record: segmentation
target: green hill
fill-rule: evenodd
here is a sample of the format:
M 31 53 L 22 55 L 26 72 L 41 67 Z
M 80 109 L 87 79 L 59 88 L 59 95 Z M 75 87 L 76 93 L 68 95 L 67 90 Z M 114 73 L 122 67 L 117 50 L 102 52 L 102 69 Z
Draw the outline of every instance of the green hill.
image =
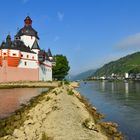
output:
M 134 73 L 140 73 L 140 52 L 135 52 L 137 53 L 134 53 L 130 55 L 128 55 L 119 59 L 120 60 L 113 61 L 107 64 L 106 64 L 102 67 L 97 70 L 94 74 L 94 76 L 105 76 L 103 75 L 108 76 L 112 74 L 112 73 L 119 74 L 124 74 L 126 72 L 131 73 L 129 72 Z

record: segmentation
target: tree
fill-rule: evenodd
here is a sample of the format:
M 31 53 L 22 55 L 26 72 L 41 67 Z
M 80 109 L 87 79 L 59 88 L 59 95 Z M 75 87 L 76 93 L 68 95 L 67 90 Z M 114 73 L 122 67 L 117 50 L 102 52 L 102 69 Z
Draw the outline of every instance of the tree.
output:
M 129 73 L 137 74 L 140 73 L 140 66 L 138 66 L 134 68 L 129 71 Z
M 66 57 L 67 56 L 60 55 L 56 55 L 54 56 L 56 64 L 57 65 L 53 66 L 52 70 L 53 76 L 53 78 L 59 80 L 63 80 L 68 73 L 68 72 L 70 69 L 69 63 Z

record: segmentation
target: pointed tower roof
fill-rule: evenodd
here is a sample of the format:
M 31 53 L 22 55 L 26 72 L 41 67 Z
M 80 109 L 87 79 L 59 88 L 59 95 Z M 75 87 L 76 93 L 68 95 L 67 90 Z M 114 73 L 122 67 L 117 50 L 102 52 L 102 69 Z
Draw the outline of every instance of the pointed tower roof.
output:
M 12 44 L 11 37 L 10 35 L 7 35 L 6 40 L 5 46 L 6 48 L 10 48 Z
M 6 38 L 6 41 L 10 40 L 11 42 L 11 36 L 8 34 Z
M 24 21 L 24 25 L 25 23 L 24 27 L 19 30 L 15 37 L 19 37 L 23 35 L 31 36 L 35 36 L 38 40 L 39 39 L 38 34 L 36 30 L 32 28 L 32 21 L 30 17 L 28 16 L 27 16 Z
M 30 17 L 28 16 L 27 16 L 24 21 L 24 22 L 26 26 L 31 25 L 32 25 L 32 21 Z
M 50 48 L 49 47 L 48 51 L 47 55 L 48 53 L 48 57 L 52 57 L 52 54 Z
M 46 52 L 46 60 L 49 60 L 48 52 Z
M 40 50 L 40 48 L 37 41 L 35 40 L 31 48 L 32 51 L 32 49 L 36 49 Z
M 6 45 L 5 41 L 3 41 L 0 46 L 0 49 L 4 49 L 5 47 L 5 43 Z

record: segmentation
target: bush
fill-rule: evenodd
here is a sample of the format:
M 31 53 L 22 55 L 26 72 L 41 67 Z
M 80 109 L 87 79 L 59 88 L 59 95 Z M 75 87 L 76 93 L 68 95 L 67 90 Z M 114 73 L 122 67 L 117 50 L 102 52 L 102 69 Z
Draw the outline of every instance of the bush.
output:
M 68 90 L 68 95 L 73 95 L 74 93 L 72 90 Z
M 69 85 L 70 83 L 70 82 L 65 80 L 64 83 L 65 85 Z

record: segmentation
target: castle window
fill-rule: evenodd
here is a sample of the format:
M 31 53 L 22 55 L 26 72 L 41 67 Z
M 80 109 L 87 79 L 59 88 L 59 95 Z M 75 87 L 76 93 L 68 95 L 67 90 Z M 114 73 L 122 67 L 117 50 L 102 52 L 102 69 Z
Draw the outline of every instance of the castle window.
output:
M 29 58 L 29 55 L 27 55 L 27 58 Z
M 23 57 L 23 54 L 21 54 L 21 57 Z
M 13 52 L 13 56 L 16 56 L 15 52 L 14 54 Z
M 3 53 L 3 55 L 6 55 L 6 53 Z
M 25 67 L 27 64 L 26 60 L 24 63 Z
M 33 61 L 34 60 L 34 56 L 32 56 Z

